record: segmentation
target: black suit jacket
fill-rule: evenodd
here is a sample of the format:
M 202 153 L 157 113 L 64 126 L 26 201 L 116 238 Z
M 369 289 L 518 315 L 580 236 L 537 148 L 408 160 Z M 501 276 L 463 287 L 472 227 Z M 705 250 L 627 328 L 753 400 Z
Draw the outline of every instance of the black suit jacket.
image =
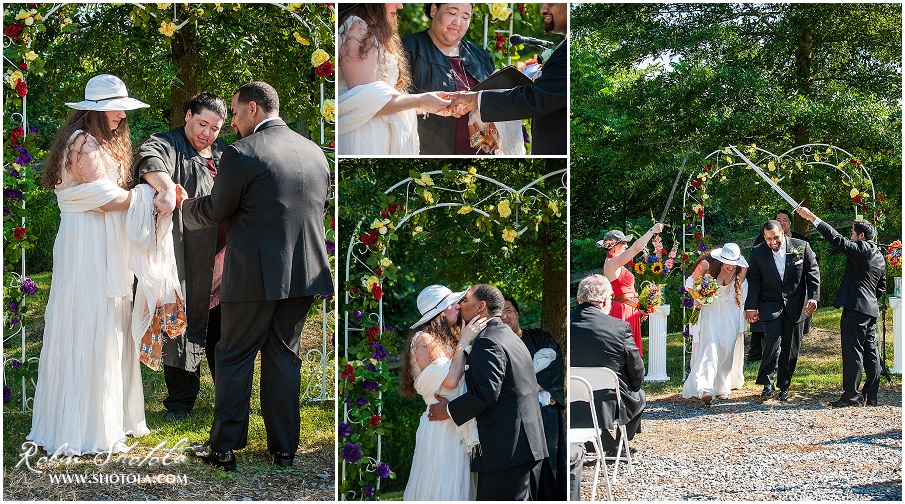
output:
M 826 222 L 821 221 L 817 229 L 833 247 L 846 255 L 847 259 L 842 280 L 834 301 L 834 306 L 848 308 L 875 317 L 879 317 L 879 307 L 878 298 L 882 297 L 886 289 L 886 266 L 884 256 L 875 243 L 868 241 L 860 241 L 854 242 L 842 236 Z
M 773 258 L 773 251 L 764 243 L 755 246 L 751 251 L 747 276 L 749 283 L 748 295 L 745 301 L 745 310 L 758 310 L 760 320 L 775 320 L 784 311 L 795 322 L 801 322 L 806 318 L 805 309 L 807 300 L 819 300 L 820 274 L 815 255 L 808 242 L 792 238 L 786 238 L 785 273 L 781 280 Z M 792 248 L 801 248 L 801 255 L 792 253 Z
M 570 366 L 581 367 L 606 367 L 616 372 L 620 383 L 620 393 L 623 403 L 623 410 L 620 414 L 620 420 L 623 425 L 636 416 L 645 408 L 646 400 L 644 393 L 641 389 L 645 373 L 644 365 L 628 323 L 604 313 L 595 305 L 588 303 L 581 303 L 570 315 Z M 607 428 L 612 428 L 612 419 L 615 415 L 615 397 L 601 401 L 604 411 L 598 411 L 599 420 L 603 421 Z M 578 426 L 592 425 L 586 407 L 572 412 L 570 424 Z
M 277 118 L 260 125 L 258 131 L 232 144 L 222 155 L 217 177 L 210 195 L 184 201 L 182 207 L 184 225 L 191 230 L 215 225 L 226 219 L 229 223 L 220 298 L 224 302 L 275 300 L 334 292 L 325 246 L 324 218 L 331 191 L 327 160 L 317 145 L 293 131 L 281 119 Z
M 568 76 L 567 72 L 568 60 L 568 40 L 564 40 L 543 66 L 541 75 L 533 83 L 507 90 L 482 92 L 480 113 L 483 121 L 490 122 L 526 119 L 532 118 L 531 155 L 566 155 L 568 147 L 567 130 Z
M 535 377 L 532 358 L 526 347 L 514 332 L 497 317 L 493 317 L 475 341 L 468 359 L 468 368 L 465 374 L 467 392 L 449 403 L 449 413 L 456 424 L 461 425 L 472 418 L 476 419 L 482 452 L 474 457 L 471 466 L 473 472 L 489 472 L 537 461 L 548 456 L 538 397 L 538 385 Z

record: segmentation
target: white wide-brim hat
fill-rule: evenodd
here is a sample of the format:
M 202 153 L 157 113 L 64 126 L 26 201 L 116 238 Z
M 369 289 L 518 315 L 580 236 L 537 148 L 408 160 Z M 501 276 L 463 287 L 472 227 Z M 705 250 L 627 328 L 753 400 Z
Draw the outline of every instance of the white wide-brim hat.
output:
M 129 97 L 126 86 L 118 77 L 108 74 L 101 74 L 90 79 L 85 88 L 85 101 L 65 103 L 68 107 L 78 110 L 103 111 L 131 110 L 150 106 L 145 103 Z
M 711 257 L 725 264 L 730 264 L 742 267 L 748 267 L 748 264 L 740 252 L 740 247 L 734 243 L 726 243 L 723 247 L 711 250 Z
M 417 303 L 419 311 L 422 315 L 421 319 L 410 327 L 413 329 L 428 321 L 451 305 L 457 303 L 463 298 L 467 291 L 453 292 L 447 287 L 440 285 L 432 285 L 423 289 L 417 298 Z

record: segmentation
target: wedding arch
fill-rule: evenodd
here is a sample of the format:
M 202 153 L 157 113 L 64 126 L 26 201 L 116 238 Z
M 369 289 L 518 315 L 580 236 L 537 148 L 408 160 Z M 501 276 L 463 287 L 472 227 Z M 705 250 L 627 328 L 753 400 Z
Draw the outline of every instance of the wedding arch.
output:
M 33 140 L 38 130 L 29 126 L 27 100 L 29 79 L 42 74 L 46 55 L 36 54 L 32 49 L 35 38 L 45 34 L 44 23 L 65 4 L 20 4 L 18 12 L 11 8 L 5 15 L 15 15 L 15 22 L 4 23 L 3 44 L 6 71 L 4 75 L 4 148 L 3 164 L 4 172 L 4 298 L 3 375 L 4 404 L 11 400 L 14 391 L 9 386 L 18 386 L 22 412 L 30 410 L 39 362 L 39 356 L 28 356 L 25 323 L 29 300 L 37 291 L 37 286 L 26 274 L 26 250 L 35 246 L 36 237 L 27 231 L 30 223 L 25 201 L 27 193 L 36 189 L 34 164 L 41 156 Z M 335 101 L 325 95 L 325 84 L 335 82 L 331 53 L 324 51 L 310 23 L 298 13 L 309 6 L 299 3 L 271 3 L 297 21 L 310 40 L 298 32 L 293 33 L 296 42 L 312 49 L 311 66 L 318 77 L 319 87 L 318 119 L 320 145 L 326 145 L 325 126 L 335 122 Z M 322 300 L 322 329 L 321 348 L 312 348 L 305 354 L 305 361 L 316 366 L 305 390 L 305 398 L 316 401 L 334 400 L 329 395 L 333 379 L 331 340 L 333 336 L 336 302 L 331 295 Z M 143 11 L 156 29 L 149 30 L 150 36 L 171 37 L 190 22 L 214 11 L 222 12 L 224 7 L 219 4 L 206 4 L 190 9 L 174 3 L 139 4 L 133 5 L 134 11 Z M 325 228 L 325 245 L 331 253 L 331 265 L 335 260 L 332 253 L 334 231 L 328 224 Z M 60 23 L 62 29 L 73 24 L 65 15 Z M 316 15 L 312 22 L 324 25 L 327 21 Z M 223 4 L 238 10 L 241 6 Z M 325 150 L 332 151 L 332 140 Z M 136 17 L 132 23 L 140 24 Z
M 343 422 L 338 426 L 341 463 L 341 480 L 340 495 L 342 500 L 372 498 L 380 489 L 381 480 L 392 476 L 392 470 L 382 460 L 382 437 L 386 432 L 382 407 L 383 393 L 394 379 L 386 361 L 397 350 L 383 338 L 388 329 L 384 323 L 383 306 L 384 291 L 397 279 L 398 268 L 389 254 L 393 244 L 398 240 L 397 231 L 409 227 L 412 234 L 430 232 L 417 225 L 412 226 L 412 219 L 421 213 L 440 208 L 457 209 L 457 215 L 474 218 L 475 224 L 489 239 L 498 240 L 506 247 L 516 246 L 518 242 L 537 237 L 543 224 L 564 221 L 567 192 L 567 169 L 561 169 L 545 174 L 519 189 L 478 173 L 475 168 L 457 170 L 445 169 L 420 173 L 414 172 L 382 193 L 379 213 L 359 220 L 348 243 L 345 266 L 344 354 L 341 360 L 340 394 L 342 398 Z
M 700 171 L 691 173 L 686 181 L 683 194 L 682 232 L 683 264 L 690 265 L 698 255 L 709 250 L 708 235 L 705 224 L 709 194 L 716 184 L 729 180 L 727 173 L 733 170 L 744 169 L 757 171 L 756 183 L 763 182 L 772 197 L 777 186 L 793 173 L 811 170 L 828 170 L 838 176 L 842 187 L 848 194 L 854 208 L 855 218 L 864 218 L 876 223 L 881 215 L 870 171 L 859 159 L 840 147 L 819 143 L 813 143 L 792 148 L 778 155 L 752 144 L 746 148 L 732 145 L 713 151 L 705 157 L 705 165 Z M 686 376 L 687 355 L 691 352 L 691 338 L 687 327 L 683 324 L 683 381 Z M 788 198 L 787 202 L 791 211 L 802 202 Z M 688 308 L 683 305 L 683 315 Z M 781 197 L 778 191 L 774 196 Z

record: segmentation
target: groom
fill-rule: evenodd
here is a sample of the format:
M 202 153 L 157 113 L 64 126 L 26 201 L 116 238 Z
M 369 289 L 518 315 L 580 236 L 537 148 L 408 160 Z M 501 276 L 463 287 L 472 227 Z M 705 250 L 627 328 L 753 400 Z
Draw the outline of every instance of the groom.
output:
M 261 352 L 260 399 L 268 446 L 274 465 L 291 466 L 299 443 L 300 427 L 299 397 L 301 360 L 298 356 L 302 327 L 316 295 L 334 292 L 324 241 L 323 217 L 331 194 L 328 163 L 320 147 L 291 130 L 279 116 L 279 98 L 275 89 L 265 82 L 251 82 L 240 87 L 232 98 L 233 126 L 240 139 L 224 151 L 211 195 L 187 200 L 185 189 L 177 185 L 177 196 L 186 229 L 208 228 L 226 220 L 229 224 L 221 287 L 222 331 L 214 353 L 216 364 L 214 414 L 209 443 L 194 452 L 210 464 L 231 472 L 237 467 L 233 450 L 247 446 L 250 402 L 256 355 Z
M 764 224 L 763 231 L 765 242 L 754 247 L 751 252 L 747 277 L 750 286 L 745 302 L 746 318 L 749 323 L 763 321 L 765 337 L 762 341 L 762 360 L 756 383 L 765 386 L 760 397 L 769 398 L 775 393 L 774 378 L 779 389 L 779 400 L 784 401 L 789 399 L 789 386 L 796 366 L 805 318 L 818 308 L 820 276 L 815 255 L 807 242 L 785 236 L 779 222 L 771 219 Z
M 476 419 L 481 446 L 480 453 L 472 460 L 472 470 L 478 474 L 477 500 L 509 501 L 518 500 L 537 500 L 542 467 L 548 455 L 537 393 L 538 388 L 531 356 L 524 344 L 500 318 L 505 301 L 501 292 L 495 287 L 479 283 L 468 290 L 460 306 L 460 315 L 466 322 L 477 316 L 490 318 L 486 327 L 475 340 L 467 361 L 468 368 L 465 374 L 467 392 L 451 402 L 436 394 L 438 402 L 429 407 L 429 420 L 440 421 L 451 417 L 458 426 L 473 418 Z

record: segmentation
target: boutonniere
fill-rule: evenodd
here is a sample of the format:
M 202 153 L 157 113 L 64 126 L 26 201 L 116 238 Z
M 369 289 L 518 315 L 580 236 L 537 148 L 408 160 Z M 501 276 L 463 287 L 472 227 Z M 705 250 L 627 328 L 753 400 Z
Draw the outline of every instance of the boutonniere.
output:
M 804 256 L 805 245 L 800 245 L 796 247 L 790 246 L 787 251 L 787 255 L 794 255 L 796 259 L 800 259 Z

